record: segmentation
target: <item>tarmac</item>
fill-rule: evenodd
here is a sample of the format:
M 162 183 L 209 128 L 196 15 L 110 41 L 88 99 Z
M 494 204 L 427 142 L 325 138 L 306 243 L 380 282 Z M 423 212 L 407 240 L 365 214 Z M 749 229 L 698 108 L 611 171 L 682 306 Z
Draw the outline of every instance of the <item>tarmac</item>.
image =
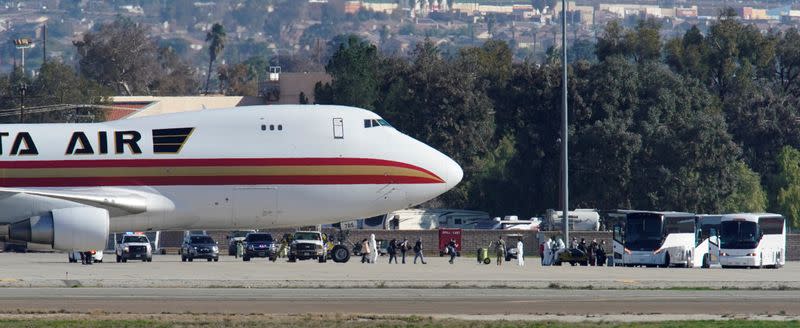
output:
M 178 255 L 155 255 L 152 262 L 130 261 L 126 263 L 115 263 L 113 254 L 105 256 L 104 262 L 88 266 L 77 263 L 67 263 L 67 254 L 37 253 L 20 254 L 0 253 L 0 287 L 69 287 L 190 288 L 439 288 L 529 288 L 628 289 L 667 289 L 690 288 L 715 289 L 800 289 L 800 262 L 790 262 L 780 269 L 726 269 L 648 268 L 557 266 L 542 267 L 536 258 L 526 258 L 526 265 L 521 267 L 512 262 L 500 266 L 479 264 L 473 258 L 457 258 L 455 264 L 449 264 L 446 257 L 429 257 L 426 264 L 413 264 L 413 259 L 407 264 L 389 264 L 386 257 L 379 258 L 379 263 L 363 264 L 356 258 L 347 263 L 320 263 L 311 260 L 288 263 L 284 258 L 272 263 L 259 257 L 246 262 L 222 255 L 219 263 L 200 260 L 181 262 Z
M 156 255 L 150 263 L 134 261 L 115 264 L 113 255 L 106 255 L 105 262 L 89 266 L 67 262 L 66 254 L 6 254 L 0 254 L 0 313 L 48 313 L 61 311 L 87 313 L 100 310 L 113 313 L 211 313 L 242 314 L 345 313 L 450 316 L 480 319 L 492 315 L 523 320 L 549 318 L 557 320 L 586 319 L 636 321 L 646 317 L 658 320 L 695 318 L 718 319 L 761 316 L 769 319 L 796 320 L 800 314 L 800 262 L 790 262 L 781 269 L 720 269 L 589 267 L 541 267 L 537 258 L 526 258 L 526 266 L 517 266 L 516 262 L 484 265 L 471 258 L 460 258 L 452 265 L 444 258 L 427 258 L 427 264 L 388 264 L 384 256 L 375 264 L 362 264 L 354 258 L 348 263 L 305 261 L 290 264 L 283 259 L 273 263 L 261 258 L 245 262 L 223 255 L 218 262 L 181 262 L 178 255 Z

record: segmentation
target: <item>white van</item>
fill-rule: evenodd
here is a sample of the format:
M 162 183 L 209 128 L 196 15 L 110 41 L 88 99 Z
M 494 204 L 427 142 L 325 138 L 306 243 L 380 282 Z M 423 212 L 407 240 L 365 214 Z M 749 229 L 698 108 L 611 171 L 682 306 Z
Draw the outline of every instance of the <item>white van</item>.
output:
M 568 212 L 569 223 L 571 231 L 598 231 L 600 228 L 600 214 L 594 209 L 576 209 Z M 545 218 L 545 222 L 547 226 L 547 230 L 559 230 L 563 228 L 563 211 L 557 211 L 552 209 L 548 209 Z

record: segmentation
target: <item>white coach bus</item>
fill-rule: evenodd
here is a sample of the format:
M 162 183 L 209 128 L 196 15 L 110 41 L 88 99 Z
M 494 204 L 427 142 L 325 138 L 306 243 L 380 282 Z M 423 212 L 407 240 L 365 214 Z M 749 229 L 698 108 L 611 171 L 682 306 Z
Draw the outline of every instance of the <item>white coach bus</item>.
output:
M 626 214 L 624 227 L 618 225 L 614 227 L 614 241 L 613 245 L 615 260 L 626 266 L 657 266 L 666 267 L 677 265 L 690 267 L 694 266 L 693 255 L 697 246 L 696 242 L 698 222 L 698 218 L 694 213 L 674 212 L 648 212 L 632 211 Z
M 724 267 L 766 267 L 779 268 L 785 264 L 786 230 L 784 217 L 778 214 L 763 213 L 759 214 L 750 213 L 727 214 L 721 218 L 720 237 L 720 264 Z
M 696 246 L 692 257 L 693 261 L 693 267 L 697 267 L 708 268 L 719 265 L 719 257 L 720 253 L 719 244 L 719 234 L 722 215 L 718 214 L 709 215 L 708 214 L 697 215 L 697 229 Z

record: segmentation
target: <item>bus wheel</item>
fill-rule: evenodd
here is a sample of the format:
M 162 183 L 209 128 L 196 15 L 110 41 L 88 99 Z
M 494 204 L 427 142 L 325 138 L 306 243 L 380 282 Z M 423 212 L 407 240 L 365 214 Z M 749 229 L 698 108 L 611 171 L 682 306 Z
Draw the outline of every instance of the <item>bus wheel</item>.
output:
M 710 268 L 710 262 L 709 255 L 707 254 L 705 254 L 703 258 L 702 267 L 703 268 Z

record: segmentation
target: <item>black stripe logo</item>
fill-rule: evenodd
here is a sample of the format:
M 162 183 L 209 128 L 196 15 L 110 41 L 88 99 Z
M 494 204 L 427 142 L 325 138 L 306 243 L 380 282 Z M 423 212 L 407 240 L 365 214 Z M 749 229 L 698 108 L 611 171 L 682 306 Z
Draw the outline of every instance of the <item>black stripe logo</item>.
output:
M 153 152 L 157 154 L 175 154 L 179 153 L 185 143 L 195 128 L 172 128 L 168 129 L 153 129 Z

